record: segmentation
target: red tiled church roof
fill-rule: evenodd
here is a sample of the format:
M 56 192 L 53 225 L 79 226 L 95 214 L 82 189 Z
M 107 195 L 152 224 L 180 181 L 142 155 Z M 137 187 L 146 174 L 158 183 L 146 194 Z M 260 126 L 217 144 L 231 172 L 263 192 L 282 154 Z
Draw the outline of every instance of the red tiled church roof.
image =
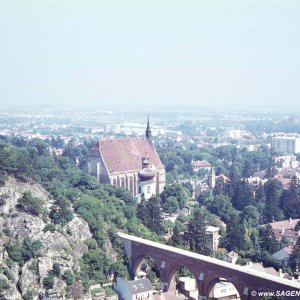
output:
M 132 171 L 137 171 L 141 170 L 142 166 L 142 158 L 148 157 L 150 164 L 153 164 L 157 169 L 164 168 L 163 164 L 162 164 L 158 154 L 152 142 L 145 138 L 123 138 L 119 139 L 100 140 L 98 144 L 98 149 L 106 166 L 109 173 L 116 173 Z

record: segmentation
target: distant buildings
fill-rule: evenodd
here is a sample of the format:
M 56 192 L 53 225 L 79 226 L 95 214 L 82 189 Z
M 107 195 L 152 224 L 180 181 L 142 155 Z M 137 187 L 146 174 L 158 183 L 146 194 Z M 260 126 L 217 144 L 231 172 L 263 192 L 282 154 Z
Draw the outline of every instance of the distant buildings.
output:
M 195 160 L 197 161 L 192 161 L 191 164 L 194 171 L 194 172 L 198 172 L 202 170 L 205 171 L 211 171 L 212 167 L 213 168 L 212 164 L 211 164 L 205 160 L 199 161 L 201 160 Z
M 239 293 L 233 284 L 225 279 L 220 279 L 214 286 L 209 295 L 209 299 L 217 299 L 221 300 L 230 299 L 240 299 Z
M 233 251 L 229 251 L 231 252 L 227 253 L 226 258 L 225 256 L 226 261 L 227 261 L 233 264 L 237 264 L 236 263 L 239 257 L 237 253 Z
M 272 149 L 276 152 L 285 154 L 288 153 L 292 154 L 299 153 L 300 153 L 300 138 L 295 136 L 276 136 L 272 138 Z
M 281 249 L 273 254 L 272 255 L 273 259 L 280 263 L 281 264 L 285 266 L 288 266 L 288 263 L 291 255 L 293 251 L 293 247 L 292 246 L 288 246 Z
M 278 167 L 283 168 L 289 168 L 294 169 L 298 167 L 299 167 L 299 163 L 296 158 L 296 156 L 292 155 L 284 155 L 280 156 L 274 156 L 273 159 L 274 161 Z
M 219 232 L 220 229 L 218 227 L 212 226 L 207 226 L 205 231 L 207 239 L 207 247 L 214 252 L 215 252 L 218 250 L 220 237 Z
M 149 119 L 146 132 L 146 138 L 128 138 L 100 140 L 91 150 L 88 166 L 88 170 L 89 174 L 95 176 L 100 182 L 110 184 L 128 189 L 132 195 L 139 198 L 143 196 L 147 199 L 162 192 L 166 182 L 165 175 L 165 169 L 162 163 L 151 139 L 151 133 Z
M 300 235 L 300 231 L 296 230 L 295 229 L 296 224 L 300 221 L 300 219 L 291 219 L 282 221 L 275 222 L 271 222 L 270 224 L 276 238 L 279 243 L 282 239 L 282 237 L 285 237 L 289 239 L 291 245 L 293 245 L 297 240 Z

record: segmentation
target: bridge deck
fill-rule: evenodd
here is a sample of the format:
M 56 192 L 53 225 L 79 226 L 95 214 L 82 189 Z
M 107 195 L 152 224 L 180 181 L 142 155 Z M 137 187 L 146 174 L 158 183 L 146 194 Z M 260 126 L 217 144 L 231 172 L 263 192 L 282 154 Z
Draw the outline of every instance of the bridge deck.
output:
M 130 235 L 118 231 L 118 236 L 122 239 L 128 240 L 134 242 L 150 246 L 156 248 L 161 249 L 175 253 L 202 261 L 208 262 L 208 263 L 224 267 L 243 273 L 265 279 L 285 285 L 295 289 L 300 289 L 300 282 L 286 279 L 269 274 L 264 273 L 254 270 L 242 266 L 231 264 L 231 263 L 220 260 L 207 256 L 185 250 L 163 244 L 144 239 Z

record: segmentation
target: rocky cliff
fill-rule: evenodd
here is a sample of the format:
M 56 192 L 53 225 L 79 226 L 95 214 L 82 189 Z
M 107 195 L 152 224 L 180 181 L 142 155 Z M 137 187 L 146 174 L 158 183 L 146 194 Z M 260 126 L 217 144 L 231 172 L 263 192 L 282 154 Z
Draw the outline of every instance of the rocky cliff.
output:
M 80 259 L 89 247 L 84 243 L 92 237 L 88 224 L 82 219 L 75 214 L 73 220 L 63 227 L 52 224 L 48 214 L 54 201 L 46 190 L 38 184 L 30 182 L 20 182 L 11 176 L 4 186 L 0 187 L 0 299 L 16 300 L 23 299 L 38 299 L 43 297 L 46 293 L 45 284 L 47 284 L 47 277 L 54 269 L 62 275 L 54 277 L 53 289 L 51 289 L 52 297 L 58 297 L 63 296 L 71 298 L 75 298 L 72 294 L 72 284 L 74 289 L 80 289 L 80 283 L 76 282 L 72 283 L 68 281 L 67 274 L 70 278 L 80 271 Z M 36 216 L 17 209 L 18 201 L 24 193 L 29 191 L 34 196 L 43 200 L 44 212 L 43 214 Z M 23 253 L 25 259 L 20 263 L 18 260 L 19 253 Z M 88 299 L 89 295 L 87 294 L 80 297 Z M 36 254 L 34 249 L 38 245 L 38 254 Z M 36 255 L 31 255 L 30 252 L 31 251 Z

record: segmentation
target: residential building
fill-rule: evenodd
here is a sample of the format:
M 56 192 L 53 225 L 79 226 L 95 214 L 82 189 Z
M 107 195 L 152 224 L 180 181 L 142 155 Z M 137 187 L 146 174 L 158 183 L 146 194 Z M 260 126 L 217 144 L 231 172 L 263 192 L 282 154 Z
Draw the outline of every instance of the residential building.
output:
M 209 297 L 209 299 L 227 300 L 230 299 L 240 299 L 240 296 L 237 290 L 234 285 L 230 282 L 223 278 L 219 278 L 221 279 L 215 284 L 210 292 Z
M 291 218 L 288 220 L 281 221 L 275 222 L 271 222 L 270 224 L 276 238 L 279 242 L 281 241 L 282 237 L 285 237 L 289 239 L 291 245 L 295 243 L 297 240 L 300 233 L 299 231 L 294 229 L 297 223 L 298 223 L 300 219 L 291 219 Z
M 117 281 L 115 287 L 114 285 L 114 290 L 118 293 L 121 300 L 137 300 L 150 299 L 153 294 L 153 287 L 149 279 L 146 278 L 133 280 L 131 281 L 124 279 L 120 277 L 117 277 Z
M 289 259 L 293 251 L 293 247 L 292 246 L 288 246 L 281 249 L 273 254 L 272 255 L 273 259 L 277 261 L 285 266 L 288 266 Z
M 201 160 L 195 160 L 197 161 L 192 161 L 191 164 L 194 171 L 194 172 L 198 172 L 202 170 L 207 171 L 211 171 L 211 170 L 213 167 L 214 166 L 207 161 L 205 160 L 199 161 Z
M 219 232 L 219 228 L 214 226 L 207 226 L 205 231 L 207 239 L 207 247 L 214 252 L 218 250 L 220 237 Z
M 237 264 L 236 263 L 239 257 L 237 253 L 233 251 L 229 251 L 231 252 L 227 253 L 226 257 L 226 261 L 227 261 L 233 264 Z
M 177 284 L 178 291 L 179 293 L 184 295 L 188 299 L 192 300 L 193 299 L 197 300 L 198 298 L 199 292 L 197 287 L 195 278 L 187 277 L 179 277 L 178 286 Z
M 300 153 L 300 138 L 295 136 L 274 136 L 276 137 L 272 137 L 272 147 L 275 152 L 286 154 L 287 153 L 293 154 L 298 153 Z

